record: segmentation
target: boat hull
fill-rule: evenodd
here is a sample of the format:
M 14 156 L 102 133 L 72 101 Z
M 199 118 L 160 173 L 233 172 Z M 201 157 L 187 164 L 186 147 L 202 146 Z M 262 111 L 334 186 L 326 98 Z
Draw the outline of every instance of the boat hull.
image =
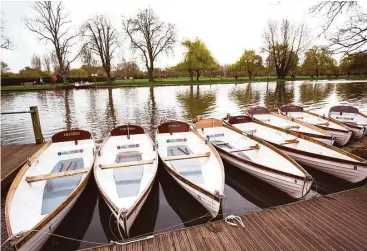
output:
M 239 160 L 233 157 L 229 154 L 219 151 L 219 153 L 223 159 L 227 161 L 241 170 L 246 172 L 258 178 L 289 195 L 294 198 L 298 199 L 303 197 L 307 195 L 311 187 L 313 180 L 311 179 L 303 179 L 295 177 L 290 177 L 273 172 L 258 168 L 254 165 Z
M 339 161 L 334 159 L 326 158 L 322 155 L 312 154 L 312 155 L 305 152 L 296 151 L 287 147 L 281 146 L 274 144 L 276 146 L 295 160 L 302 165 L 314 168 L 321 171 L 331 175 L 342 179 L 352 183 L 356 183 L 366 179 L 367 175 L 367 167 L 366 163 L 358 162 L 350 163 L 343 161 Z
M 211 195 L 214 197 L 208 196 L 208 195 L 201 192 L 190 185 L 190 182 L 183 182 L 184 178 L 178 178 L 178 175 L 171 170 L 165 163 L 164 166 L 167 171 L 176 182 L 186 191 L 194 198 L 210 213 L 211 217 L 215 218 L 217 216 L 220 209 L 221 204 L 221 200 L 217 200 L 215 195 Z
M 334 136 L 336 145 L 343 146 L 345 146 L 350 140 L 352 136 L 352 131 L 345 131 L 334 129 L 327 127 L 318 126 L 321 128 L 325 130 L 330 134 Z
M 41 249 L 44 244 L 59 225 L 74 205 L 80 196 L 83 191 L 85 187 L 87 182 L 85 182 L 84 186 L 83 186 L 73 200 L 69 202 L 67 206 L 41 229 L 35 234 L 26 242 L 20 247 L 16 247 L 16 250 L 23 251 L 30 251 L 28 250 L 36 251 Z M 88 176 L 86 179 L 90 178 Z
M 142 196 L 137 205 L 134 209 L 126 212 L 125 216 L 122 212 L 120 215 L 119 223 L 123 230 L 123 235 L 124 233 L 125 237 L 129 237 L 131 228 L 140 212 L 142 207 L 147 199 L 149 195 L 152 188 L 152 184 L 155 182 L 152 182 L 146 193 Z M 103 198 L 106 203 L 110 209 L 116 219 L 118 220 L 119 215 L 118 217 L 119 212 L 115 209 L 117 207 L 110 205 L 110 201 L 103 196 Z
M 367 132 L 367 127 L 361 126 L 353 126 L 346 124 L 347 127 L 351 130 L 352 130 L 353 134 L 354 137 L 359 139 L 365 136 L 366 136 Z

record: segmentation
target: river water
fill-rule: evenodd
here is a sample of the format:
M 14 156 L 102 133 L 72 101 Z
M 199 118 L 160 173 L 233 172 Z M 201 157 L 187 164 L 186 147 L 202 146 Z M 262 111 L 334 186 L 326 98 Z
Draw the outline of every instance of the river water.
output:
M 58 131 L 77 127 L 91 131 L 96 139 L 102 139 L 105 134 L 119 124 L 134 123 L 141 125 L 151 134 L 160 122 L 169 119 L 190 121 L 198 116 L 211 116 L 222 119 L 227 113 L 236 114 L 243 113 L 250 106 L 261 105 L 273 109 L 289 103 L 300 104 L 321 114 L 327 112 L 330 106 L 338 104 L 349 104 L 357 107 L 362 111 L 367 111 L 367 82 L 348 83 L 344 81 L 318 82 L 297 81 L 293 82 L 265 82 L 234 84 L 190 85 L 176 86 L 75 90 L 16 92 L 1 92 L 1 112 L 29 110 L 29 106 L 38 106 L 43 134 L 47 140 Z M 207 212 L 189 195 L 160 167 L 156 182 L 131 232 L 132 236 L 146 235 L 150 233 L 185 227 L 209 221 L 204 217 L 200 217 Z M 115 221 L 107 206 L 98 194 L 95 182 L 91 179 L 85 191 L 55 233 L 72 238 L 95 242 L 91 243 L 68 240 L 53 236 L 44 246 L 44 250 L 70 250 L 89 247 L 119 239 Z M 294 202 L 292 198 L 234 167 L 225 164 L 226 174 L 225 198 L 221 214 L 241 214 L 287 203 Z M 1 116 L 1 145 L 21 143 L 34 143 L 34 137 L 30 114 L 15 114 Z M 324 194 L 350 188 L 352 185 L 316 171 L 307 169 L 313 175 L 317 182 L 311 194 Z

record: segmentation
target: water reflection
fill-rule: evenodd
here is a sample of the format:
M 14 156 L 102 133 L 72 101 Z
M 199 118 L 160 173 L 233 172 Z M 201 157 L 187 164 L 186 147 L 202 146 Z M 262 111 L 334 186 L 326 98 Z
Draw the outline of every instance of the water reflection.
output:
M 194 92 L 194 87 L 195 86 L 191 85 L 189 91 L 183 92 L 177 94 L 177 100 L 182 106 L 184 110 L 186 119 L 190 120 L 195 118 L 199 115 L 204 115 L 208 112 L 210 107 L 215 104 L 216 100 L 216 95 L 214 91 L 210 90 L 200 91 L 201 86 L 197 85 Z
M 294 85 L 291 83 L 286 82 L 282 81 L 279 81 L 274 84 L 275 83 L 268 83 L 266 87 L 264 103 L 266 107 L 267 107 L 271 110 L 273 110 L 277 109 L 283 105 L 292 103 L 294 99 Z
M 355 83 L 353 84 L 349 84 L 337 85 L 336 90 L 337 95 L 339 96 L 342 101 L 357 102 L 361 99 L 365 98 L 367 94 L 367 84 L 365 83 Z
M 320 102 L 326 99 L 330 94 L 333 90 L 334 86 L 332 83 L 321 84 L 323 83 L 315 84 L 304 83 L 300 85 L 300 102 L 304 104 L 314 102 Z
M 243 109 L 256 104 L 260 101 L 260 91 L 258 90 L 254 90 L 253 85 L 257 85 L 254 83 L 248 83 L 246 87 L 242 89 L 242 86 L 235 86 L 232 90 L 229 95 L 234 101 L 236 103 Z
M 63 220 L 57 228 L 54 233 L 55 234 L 72 238 L 77 239 L 83 239 L 86 232 L 89 227 L 92 223 L 93 216 L 95 209 L 98 196 L 90 196 L 98 193 L 94 179 L 90 179 L 85 189 L 80 197 L 76 203 Z M 75 250 L 79 248 L 80 242 L 56 236 L 51 236 L 46 242 L 41 250 Z M 93 238 L 88 240 L 97 242 L 98 238 Z M 106 239 L 103 243 L 107 243 Z

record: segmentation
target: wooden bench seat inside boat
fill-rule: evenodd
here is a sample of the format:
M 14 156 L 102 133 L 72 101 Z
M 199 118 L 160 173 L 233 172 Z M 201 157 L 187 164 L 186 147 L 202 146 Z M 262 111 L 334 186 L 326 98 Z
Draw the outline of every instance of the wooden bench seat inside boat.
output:
M 131 151 L 127 152 L 121 152 L 116 155 L 115 163 L 113 165 L 120 167 L 125 167 L 123 168 L 113 168 L 113 175 L 115 180 L 118 197 L 130 197 L 138 195 L 143 174 L 144 168 L 144 162 L 142 159 L 142 154 L 138 151 Z M 153 163 L 153 159 L 148 162 Z
M 251 159 L 244 153 L 243 149 L 236 149 L 230 144 L 226 142 L 219 140 L 214 140 L 216 141 L 211 141 L 211 143 L 224 150 L 226 150 L 235 155 L 251 161 Z
M 167 149 L 167 155 L 169 156 L 164 158 L 165 161 L 172 161 L 174 162 L 170 162 L 171 164 L 178 173 L 183 176 L 190 181 L 196 184 L 203 184 L 204 180 L 202 172 L 202 166 L 200 162 L 197 158 L 210 157 L 210 152 L 202 154 L 193 154 L 192 150 L 186 145 L 182 145 L 180 146 L 169 146 Z M 175 161 L 172 160 L 183 160 L 181 161 Z
M 133 161 L 121 163 L 117 163 L 111 164 L 100 165 L 100 168 L 104 169 L 117 168 L 121 168 L 133 166 L 145 165 L 149 164 L 153 164 L 155 160 L 153 159 L 149 160 L 147 160 Z
M 230 149 L 229 151 L 230 153 L 239 152 L 254 150 L 256 150 L 260 149 L 260 147 L 257 143 L 256 145 L 248 147 L 249 148 L 237 149 Z
M 168 161 L 183 160 L 198 158 L 202 158 L 211 156 L 210 155 L 210 152 L 205 152 L 207 153 L 193 154 L 184 155 L 172 156 L 163 158 L 164 161 Z
M 41 210 L 41 215 L 47 214 L 51 212 L 63 201 L 68 197 L 73 190 L 77 187 L 81 180 L 83 174 L 89 172 L 90 168 L 84 168 L 84 162 L 82 157 L 71 159 L 59 160 L 53 168 L 50 174 L 41 175 L 35 176 L 29 176 L 25 178 L 28 183 L 40 181 L 46 181 L 45 187 L 43 193 L 42 203 Z
M 56 173 L 42 175 L 34 176 L 27 176 L 25 180 L 29 183 L 42 181 L 56 179 L 72 176 L 85 173 L 89 171 L 89 169 L 87 168 L 83 169 L 73 170 Z

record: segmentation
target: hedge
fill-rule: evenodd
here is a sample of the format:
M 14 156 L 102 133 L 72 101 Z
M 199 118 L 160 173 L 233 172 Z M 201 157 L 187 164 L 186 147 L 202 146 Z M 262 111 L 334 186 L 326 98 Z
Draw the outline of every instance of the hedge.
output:
M 40 84 L 40 79 L 38 78 L 34 78 L 30 77 L 26 78 L 14 77 L 16 78 L 3 77 L 5 78 L 1 78 L 1 85 L 4 86 L 13 86 L 22 85 L 23 83 L 32 82 L 36 82 L 36 84 Z M 94 77 L 68 77 L 67 80 L 69 83 L 80 82 L 94 82 L 96 79 L 96 82 L 101 82 L 106 81 L 106 77 L 96 77 L 94 81 Z M 50 77 L 42 77 L 43 81 L 43 83 L 52 83 L 52 78 Z M 58 77 L 56 83 L 63 83 L 62 77 Z M 113 77 L 112 80 L 116 80 Z

